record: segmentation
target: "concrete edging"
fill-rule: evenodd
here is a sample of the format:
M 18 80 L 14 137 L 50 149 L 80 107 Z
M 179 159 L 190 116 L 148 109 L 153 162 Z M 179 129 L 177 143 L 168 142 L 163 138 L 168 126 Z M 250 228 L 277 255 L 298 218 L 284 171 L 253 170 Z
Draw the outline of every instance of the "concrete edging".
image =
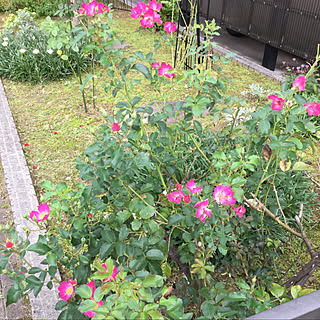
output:
M 25 238 L 24 226 L 34 229 L 34 225 L 22 217 L 33 210 L 37 210 L 38 202 L 30 174 L 22 148 L 13 117 L 12 116 L 1 80 L 0 81 L 0 155 L 12 213 L 17 232 L 21 236 Z M 28 293 L 32 309 L 32 315 L 34 320 L 42 319 L 53 320 L 58 318 L 59 312 L 55 310 L 55 304 L 59 301 L 58 296 L 57 284 L 56 283 L 50 291 L 45 285 L 42 289 L 36 299 L 32 293 Z M 44 267 L 40 263 L 44 259 L 33 252 L 28 252 L 25 257 L 27 261 L 32 261 L 33 267 Z M 36 243 L 39 233 L 32 232 L 29 238 L 31 243 Z

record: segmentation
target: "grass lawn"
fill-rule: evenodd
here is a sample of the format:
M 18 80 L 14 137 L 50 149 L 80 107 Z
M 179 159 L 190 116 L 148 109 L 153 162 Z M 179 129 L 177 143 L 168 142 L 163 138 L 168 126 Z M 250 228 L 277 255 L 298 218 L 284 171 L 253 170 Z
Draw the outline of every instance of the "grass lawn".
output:
M 25 83 L 19 83 L 3 79 L 7 96 L 19 133 L 38 196 L 41 195 L 40 183 L 49 179 L 55 183 L 65 181 L 73 185 L 79 180 L 74 164 L 74 159 L 80 156 L 83 150 L 95 139 L 90 132 L 97 129 L 104 120 L 99 110 L 101 107 L 111 114 L 116 102 L 110 93 L 105 93 L 102 89 L 103 78 L 97 81 L 97 108 L 93 109 L 90 100 L 90 89 L 86 91 L 89 104 L 89 113 L 85 113 L 83 107 L 77 79 L 73 77 L 59 81 L 33 85 Z M 160 34 L 139 28 L 139 23 L 130 17 L 128 12 L 116 11 L 114 15 L 115 29 L 118 34 L 129 46 L 129 54 L 139 50 L 145 53 L 149 52 L 154 40 L 160 40 Z M 223 66 L 223 73 L 233 79 L 227 94 L 236 95 L 248 89 L 249 84 L 256 83 L 268 90 L 278 88 L 279 84 L 236 63 L 231 62 Z M 187 92 L 184 86 L 180 85 L 169 89 L 165 92 L 168 101 L 183 100 Z M 170 46 L 163 46 L 158 52 L 157 60 L 164 61 L 171 61 Z M 146 93 L 149 89 L 142 85 L 136 87 L 136 94 L 148 98 Z M 104 71 L 98 68 L 96 74 Z M 30 146 L 23 146 L 26 142 Z

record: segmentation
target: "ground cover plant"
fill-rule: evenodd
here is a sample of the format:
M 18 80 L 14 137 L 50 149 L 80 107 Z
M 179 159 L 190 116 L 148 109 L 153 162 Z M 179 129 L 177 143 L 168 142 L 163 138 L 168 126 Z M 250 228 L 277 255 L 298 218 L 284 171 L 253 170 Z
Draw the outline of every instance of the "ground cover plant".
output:
M 311 146 L 313 136 L 317 134 L 316 119 L 320 112 L 319 102 L 304 95 L 305 87 L 312 73 L 289 84 L 284 84 L 279 91 L 264 97 L 245 123 L 237 119 L 240 108 L 247 107 L 244 99 L 227 93 L 227 79 L 214 62 L 211 69 L 173 70 L 168 61 L 157 55 L 159 42 L 154 42 L 154 52 L 137 51 L 127 54 L 118 49 L 101 46 L 99 35 L 87 38 L 87 45 L 107 72 L 103 86 L 114 99 L 113 106 L 99 115 L 105 120 L 94 133 L 94 140 L 76 161 L 82 182 L 72 188 L 64 182 L 43 181 L 41 185 L 46 192 L 41 196 L 42 204 L 27 216 L 38 228 L 50 230 L 47 236 L 40 236 L 38 242 L 33 245 L 18 237 L 14 229 L 8 230 L 1 269 L 5 268 L 10 255 L 17 252 L 23 260 L 26 249 L 44 256 L 44 269 L 22 267 L 17 274 L 13 269 L 7 271 L 16 284 L 8 301 L 12 302 L 24 292 L 31 290 L 36 294 L 40 291 L 46 278 L 50 278 L 48 288 L 52 286 L 58 266 L 64 278 L 59 287 L 60 301 L 55 308 L 61 311 L 60 319 L 80 319 L 90 317 L 97 319 L 164 319 L 201 319 L 242 318 L 289 300 L 285 287 L 275 283 L 274 256 L 279 254 L 280 242 L 287 237 L 287 231 L 306 241 L 301 223 L 303 213 L 306 220 L 311 218 L 310 202 L 315 196 L 310 182 L 301 171 L 307 169 L 299 153 Z M 81 144 L 81 130 L 90 124 L 83 124 L 82 119 L 96 120 L 94 114 L 89 114 L 84 118 L 61 115 L 57 107 L 55 112 L 44 110 L 39 113 L 42 120 L 53 114 L 59 122 L 61 131 L 52 127 L 50 122 L 43 124 L 51 135 L 47 141 L 50 149 L 59 147 L 53 140 L 63 132 L 63 140 L 72 132 Z M 77 29 L 83 38 L 90 29 L 86 26 L 102 23 L 98 3 L 82 5 L 85 30 Z M 177 99 L 173 99 L 165 88 L 173 86 L 191 88 Z M 290 282 L 290 294 L 294 298 L 311 291 Z M 176 267 L 181 278 L 173 289 L 171 283 Z M 92 83 L 93 72 L 84 77 L 97 89 L 97 83 Z M 158 17 L 146 14 L 144 6 L 141 12 L 147 20 Z M 64 121 L 71 119 L 72 126 L 65 128 Z M 232 114 L 231 121 L 225 122 L 225 114 Z M 143 92 L 139 87 L 143 80 L 147 84 Z M 172 28 L 164 38 L 170 42 Z M 222 126 L 207 126 L 208 120 Z M 149 8 L 153 5 L 157 14 L 158 4 L 152 1 Z M 81 94 L 78 90 L 78 108 L 81 103 Z M 27 148 L 33 145 L 31 141 L 25 143 Z M 204 115 L 209 113 L 207 120 L 203 121 Z M 296 216 L 300 219 L 297 229 Z

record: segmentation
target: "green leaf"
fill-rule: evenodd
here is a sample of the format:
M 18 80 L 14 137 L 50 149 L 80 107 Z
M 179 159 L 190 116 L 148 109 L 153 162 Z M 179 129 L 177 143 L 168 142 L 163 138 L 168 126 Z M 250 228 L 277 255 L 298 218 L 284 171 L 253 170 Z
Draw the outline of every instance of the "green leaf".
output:
M 67 61 L 68 60 L 68 56 L 66 55 L 62 55 L 61 58 L 62 60 Z
M 135 311 L 139 311 L 139 303 L 132 297 L 131 296 L 128 300 L 128 307 L 133 310 Z
M 85 256 L 81 254 L 79 256 L 80 261 L 84 264 L 89 264 L 89 259 Z
M 147 206 L 141 210 L 139 214 L 142 219 L 147 219 L 151 218 L 154 214 L 155 212 L 155 208 L 153 207 Z
M 239 287 L 244 289 L 249 290 L 251 289 L 249 285 L 244 281 L 240 280 L 242 281 L 237 281 L 236 283 Z
M 86 85 L 94 76 L 93 74 L 88 74 L 84 80 L 83 81 L 82 86 L 81 84 L 80 89 L 83 93 L 84 89 L 84 88 Z
M 38 267 L 32 267 L 29 271 L 28 273 L 30 274 L 34 274 L 38 273 L 42 271 L 42 269 Z
M 49 191 L 54 191 L 55 189 L 55 185 L 50 181 L 45 181 L 41 183 L 41 187 Z
M 62 182 L 58 184 L 55 189 L 57 193 L 62 194 L 63 192 L 67 187 L 66 183 Z
M 171 274 L 171 268 L 167 262 L 164 262 L 161 266 L 162 271 L 164 275 L 168 278 L 170 278 Z
M 143 281 L 143 286 L 147 288 L 150 287 L 159 287 L 163 285 L 163 277 L 159 275 L 148 275 Z
M 55 310 L 60 311 L 58 310 L 62 310 L 66 305 L 67 307 L 68 303 L 69 302 L 61 300 L 57 302 L 55 306 Z
M 82 298 L 86 299 L 91 298 L 92 294 L 92 288 L 91 288 L 87 285 L 81 285 L 80 287 L 76 288 L 75 292 Z
M 291 294 L 294 300 L 295 299 L 299 297 L 299 294 L 302 289 L 300 285 L 295 285 L 297 286 L 292 286 L 290 290 Z
M 176 225 L 180 222 L 184 220 L 186 218 L 183 215 L 179 214 L 174 214 L 170 216 L 168 220 L 167 226 L 169 227 L 175 225 Z
M 227 299 L 233 301 L 245 301 L 247 298 L 246 294 L 242 292 L 232 292 L 232 293 L 228 295 Z
M 32 275 L 26 278 L 27 283 L 31 284 L 33 286 L 40 286 L 42 285 L 42 281 L 37 277 Z
M 162 315 L 160 315 L 162 314 L 156 311 L 152 310 L 151 311 L 147 311 L 148 315 L 150 316 L 152 320 L 154 319 L 157 320 L 162 320 L 164 319 Z M 144 310 L 145 311 L 146 313 L 146 310 Z
M 283 296 L 285 292 L 285 288 L 275 283 L 272 283 L 272 287 L 270 291 L 274 297 L 279 298 Z
M 97 304 L 96 303 L 95 301 L 91 300 L 86 300 L 82 302 L 79 307 L 78 310 L 83 313 L 91 310 L 95 308 Z
M 294 97 L 296 101 L 299 105 L 305 105 L 303 104 L 307 103 L 307 101 L 303 96 L 299 95 L 295 95 Z
M 259 127 L 261 134 L 265 135 L 269 133 L 270 127 L 270 123 L 266 118 L 265 120 L 261 120 L 259 123 Z
M 139 63 L 132 65 L 132 69 L 134 69 L 138 71 L 144 75 L 146 79 L 152 79 L 152 77 L 149 70 L 145 65 Z
M 38 253 L 40 255 L 44 255 L 51 251 L 51 248 L 44 244 L 39 242 L 34 244 L 33 244 L 28 247 L 27 249 L 28 251 L 32 251 Z
M 160 250 L 156 249 L 153 249 L 149 250 L 146 254 L 146 258 L 153 261 L 159 261 L 163 260 L 164 256 L 164 255 Z
M 234 192 L 234 198 L 240 203 L 242 203 L 243 199 L 244 193 L 243 189 L 239 187 L 233 187 L 232 189 Z
M 57 258 L 56 254 L 52 253 L 47 256 L 47 261 L 50 266 L 56 266 L 57 264 Z
M 300 290 L 299 294 L 299 298 L 300 297 L 313 292 L 316 290 L 314 289 L 309 289 L 308 288 Z
M 208 301 L 204 301 L 201 305 L 201 310 L 204 316 L 208 318 L 208 319 L 212 319 L 214 314 L 215 314 L 218 308 L 218 306 L 214 301 L 206 300 Z
M 8 306 L 13 303 L 16 303 L 20 298 L 22 292 L 19 290 L 18 290 L 13 286 L 8 290 L 6 298 L 6 306 Z
M 242 177 L 238 177 L 240 176 L 234 178 L 234 180 L 233 178 L 231 183 L 232 185 L 233 186 L 241 186 L 245 184 L 246 183 L 246 179 Z
M 123 241 L 127 239 L 128 236 L 130 231 L 127 227 L 126 225 L 122 225 L 120 230 L 119 237 L 119 241 Z
M 132 220 L 131 226 L 133 231 L 136 231 L 140 229 L 142 222 L 141 220 L 134 220 L 133 222 Z
M 110 243 L 103 243 L 101 247 L 100 248 L 100 253 L 99 251 L 101 259 L 104 259 L 108 257 L 112 251 L 114 247 L 114 244 Z

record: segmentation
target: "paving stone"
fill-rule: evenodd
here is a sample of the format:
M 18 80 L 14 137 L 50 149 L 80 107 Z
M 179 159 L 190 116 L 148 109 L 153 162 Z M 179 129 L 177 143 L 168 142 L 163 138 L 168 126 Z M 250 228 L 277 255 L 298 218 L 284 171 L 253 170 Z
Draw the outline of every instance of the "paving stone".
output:
M 22 227 L 27 226 L 33 229 L 33 225 L 22 216 L 32 211 L 37 209 L 38 202 L 27 165 L 23 152 L 20 141 L 11 112 L 8 105 L 3 86 L 0 80 L 0 155 L 12 213 L 13 219 L 18 233 L 23 237 L 26 237 Z M 57 319 L 59 314 L 55 309 L 55 305 L 58 301 L 58 295 L 57 284 L 54 284 L 52 291 L 44 287 L 36 299 L 31 292 L 29 296 L 32 309 L 32 320 L 42 319 L 51 320 Z M 32 262 L 33 266 L 41 267 L 40 262 L 44 259 L 35 253 L 31 252 L 26 254 L 26 259 Z M 31 243 L 36 242 L 39 234 L 31 233 L 29 239 Z M 0 316 L 9 310 L 4 309 L 3 301 L 1 301 L 0 308 Z M 13 316 L 13 319 L 20 319 Z M 58 279 L 61 277 L 57 274 Z M 3 281 L 1 277 L 0 281 Z

